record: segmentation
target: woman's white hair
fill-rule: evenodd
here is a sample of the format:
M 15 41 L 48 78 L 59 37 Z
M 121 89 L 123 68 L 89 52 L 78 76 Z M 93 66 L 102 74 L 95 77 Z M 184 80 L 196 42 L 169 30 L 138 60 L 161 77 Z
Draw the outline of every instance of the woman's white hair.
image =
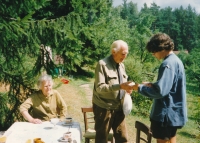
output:
M 50 81 L 52 84 L 53 86 L 53 82 L 52 77 L 53 76 L 49 75 L 46 74 L 41 76 L 40 77 L 38 80 L 37 85 L 40 90 L 42 87 L 42 83 L 45 81 Z
M 127 47 L 128 49 L 128 45 L 125 41 L 121 40 L 118 40 L 114 41 L 111 45 L 110 50 L 111 54 L 113 49 L 116 53 L 117 52 L 119 51 L 121 47 Z

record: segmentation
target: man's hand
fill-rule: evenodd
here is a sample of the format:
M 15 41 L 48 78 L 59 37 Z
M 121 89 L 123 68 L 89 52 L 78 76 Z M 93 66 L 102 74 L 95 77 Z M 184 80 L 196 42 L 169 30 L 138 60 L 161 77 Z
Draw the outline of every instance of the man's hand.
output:
M 122 83 L 120 84 L 120 88 L 124 90 L 129 93 L 130 92 L 132 92 L 132 87 L 135 83 L 131 81 L 127 81 L 129 82 Z
M 131 94 L 133 90 L 127 90 L 125 91 L 129 94 Z
M 137 91 L 138 91 L 138 88 L 140 84 L 136 84 L 132 86 L 132 90 Z

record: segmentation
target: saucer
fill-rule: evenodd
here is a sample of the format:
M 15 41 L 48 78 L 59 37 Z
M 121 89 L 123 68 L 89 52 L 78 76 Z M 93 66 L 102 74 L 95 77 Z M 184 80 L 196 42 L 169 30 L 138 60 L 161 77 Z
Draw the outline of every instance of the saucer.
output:
M 61 142 L 67 142 L 71 143 L 72 142 L 72 138 L 67 139 L 67 140 L 62 137 L 60 137 L 59 140 Z
M 64 122 L 64 123 L 61 124 L 64 126 L 72 126 L 73 124 L 73 122 L 69 123 Z

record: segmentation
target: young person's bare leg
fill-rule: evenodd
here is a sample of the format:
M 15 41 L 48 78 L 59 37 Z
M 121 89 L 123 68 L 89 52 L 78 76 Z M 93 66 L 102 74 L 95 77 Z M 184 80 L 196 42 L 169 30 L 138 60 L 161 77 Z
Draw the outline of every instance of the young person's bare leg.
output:
M 176 136 L 175 136 L 171 138 L 170 139 L 170 143 L 176 143 Z
M 176 143 L 176 136 L 173 137 L 169 139 L 171 140 L 167 140 L 157 139 L 157 143 Z

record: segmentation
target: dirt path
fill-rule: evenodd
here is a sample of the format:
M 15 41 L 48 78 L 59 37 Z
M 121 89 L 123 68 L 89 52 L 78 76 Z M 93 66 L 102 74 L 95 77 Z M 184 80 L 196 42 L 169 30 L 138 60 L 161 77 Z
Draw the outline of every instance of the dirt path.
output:
M 80 87 L 85 89 L 86 95 L 88 100 L 92 102 L 92 94 L 93 92 L 90 86 L 90 84 L 84 84 L 80 86 Z M 91 143 L 95 142 L 92 140 L 91 140 Z M 108 143 L 111 143 L 109 140 Z
M 88 100 L 91 101 L 92 101 L 92 92 L 93 94 L 91 87 L 90 89 L 90 84 L 84 84 L 79 86 L 82 88 L 84 88 L 87 95 L 86 95 Z

